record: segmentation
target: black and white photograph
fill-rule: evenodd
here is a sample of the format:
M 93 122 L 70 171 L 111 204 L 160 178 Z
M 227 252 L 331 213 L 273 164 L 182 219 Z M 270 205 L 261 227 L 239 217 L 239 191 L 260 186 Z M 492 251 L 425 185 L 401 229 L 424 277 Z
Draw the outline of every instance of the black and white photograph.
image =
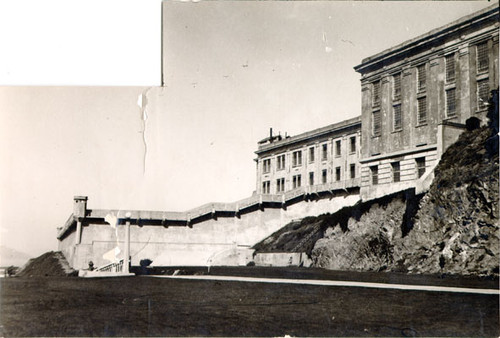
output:
M 155 336 L 373 337 L 500 336 L 499 299 L 500 234 L 499 229 L 499 4 L 493 1 L 385 1 L 185 0 L 0 1 L 0 337 Z

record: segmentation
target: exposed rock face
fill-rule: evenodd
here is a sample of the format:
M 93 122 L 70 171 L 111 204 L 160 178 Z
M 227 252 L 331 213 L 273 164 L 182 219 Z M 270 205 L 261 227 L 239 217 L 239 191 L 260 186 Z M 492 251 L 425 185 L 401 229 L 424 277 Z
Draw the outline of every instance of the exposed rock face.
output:
M 403 260 L 405 266 L 412 272 L 436 273 L 440 272 L 483 275 L 498 274 L 499 254 L 500 246 L 498 217 L 499 189 L 499 174 L 498 151 L 490 151 L 491 145 L 498 141 L 488 128 L 481 128 L 462 135 L 457 143 L 448 149 L 435 171 L 436 177 L 429 191 L 423 199 L 416 217 L 415 226 L 395 252 L 395 258 Z
M 400 195 L 393 196 L 389 202 L 383 203 L 379 201 L 371 202 L 367 209 L 359 218 L 353 217 L 349 219 L 346 231 L 334 226 L 325 230 L 323 238 L 317 241 L 312 252 L 312 258 L 316 266 L 332 269 L 349 270 L 401 270 L 416 273 L 443 273 L 485 275 L 498 275 L 500 243 L 498 217 L 499 190 L 498 139 L 492 135 L 491 129 L 485 127 L 462 134 L 458 141 L 444 154 L 440 163 L 435 171 L 435 179 L 430 190 L 423 198 Z
M 335 270 L 378 270 L 392 266 L 393 262 L 394 243 L 401 237 L 401 220 L 405 211 L 405 202 L 402 196 L 395 196 L 388 204 L 374 203 L 367 212 L 363 213 L 359 219 L 350 218 L 345 233 L 340 226 L 329 227 L 325 232 L 323 238 L 317 241 L 312 252 L 312 257 L 315 266 Z
M 414 196 L 411 190 L 345 208 L 336 213 L 306 218 L 299 222 L 291 223 L 254 247 L 259 252 L 305 252 L 311 257 L 314 266 L 331 269 L 374 271 L 386 270 L 416 273 L 445 273 L 469 275 L 498 275 L 500 254 L 499 221 L 499 165 L 497 128 L 486 127 L 464 132 L 456 143 L 447 150 L 435 170 L 435 179 L 428 193 L 422 196 Z

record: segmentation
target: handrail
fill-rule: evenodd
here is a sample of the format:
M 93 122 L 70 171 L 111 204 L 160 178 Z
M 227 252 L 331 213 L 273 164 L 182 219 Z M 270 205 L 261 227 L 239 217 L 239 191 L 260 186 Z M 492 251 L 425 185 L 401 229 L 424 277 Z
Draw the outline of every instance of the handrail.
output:
M 123 270 L 124 259 L 119 260 L 121 261 L 110 263 L 101 267 L 96 268 L 96 271 L 101 272 L 122 272 Z

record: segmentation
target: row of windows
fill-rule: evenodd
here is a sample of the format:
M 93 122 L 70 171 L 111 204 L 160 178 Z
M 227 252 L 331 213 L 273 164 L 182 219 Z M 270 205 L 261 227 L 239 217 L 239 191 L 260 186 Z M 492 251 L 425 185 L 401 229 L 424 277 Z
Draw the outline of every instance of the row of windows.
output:
M 294 189 L 298 188 L 302 186 L 302 176 L 300 174 L 292 176 L 292 188 Z M 285 178 L 280 178 L 276 180 L 276 189 L 277 193 L 284 192 L 285 190 Z M 262 181 L 262 194 L 270 194 L 270 181 Z M 326 184 L 328 180 L 328 173 L 327 169 L 323 169 L 321 173 L 321 184 Z M 356 164 L 350 164 L 350 178 L 352 179 L 356 178 Z M 341 167 L 335 167 L 335 181 L 341 181 Z M 316 184 L 314 172 L 309 172 L 309 180 L 308 182 L 311 186 Z
M 302 166 L 302 150 L 292 152 L 292 167 Z M 285 154 L 281 154 L 276 157 L 277 166 L 277 170 L 285 170 Z M 264 159 L 262 162 L 262 173 L 269 173 L 271 170 L 271 159 Z M 321 160 L 324 161 L 328 159 L 328 144 L 322 144 L 321 149 Z M 342 151 L 341 140 L 337 140 L 335 143 L 335 155 L 338 157 L 342 155 Z M 356 153 L 356 136 L 352 136 L 354 137 L 350 137 L 350 153 Z M 309 155 L 309 163 L 315 162 L 315 147 L 309 147 L 308 153 Z
M 396 183 L 401 181 L 401 175 L 400 162 L 391 162 L 392 176 L 392 182 Z M 425 157 L 415 158 L 416 167 L 418 178 L 420 178 L 425 174 L 426 168 L 426 164 Z M 372 185 L 379 185 L 379 172 L 377 164 L 376 166 L 370 166 L 371 177 L 371 181 Z
M 488 71 L 489 65 L 488 42 L 484 42 L 476 45 L 476 57 L 477 73 L 480 74 Z M 445 79 L 446 83 L 453 83 L 456 79 L 456 55 L 454 53 L 445 56 Z M 419 93 L 426 92 L 427 76 L 426 64 L 417 66 L 417 92 Z M 401 73 L 393 74 L 393 86 L 392 95 L 394 101 L 400 101 L 402 93 L 401 86 Z M 381 98 L 380 91 L 380 80 L 373 82 L 372 97 L 372 103 L 374 107 L 379 107 Z
M 487 78 L 477 81 L 477 109 L 481 110 L 487 107 L 489 97 L 490 87 L 488 78 Z M 456 116 L 457 112 L 457 99 L 456 88 L 454 87 L 445 90 L 446 118 L 451 118 Z M 420 125 L 427 123 L 427 109 L 428 105 L 426 96 L 417 97 L 417 124 Z M 401 103 L 393 104 L 393 130 L 398 131 L 403 129 L 403 120 Z M 372 112 L 372 132 L 373 136 L 381 136 L 381 117 L 380 108 Z

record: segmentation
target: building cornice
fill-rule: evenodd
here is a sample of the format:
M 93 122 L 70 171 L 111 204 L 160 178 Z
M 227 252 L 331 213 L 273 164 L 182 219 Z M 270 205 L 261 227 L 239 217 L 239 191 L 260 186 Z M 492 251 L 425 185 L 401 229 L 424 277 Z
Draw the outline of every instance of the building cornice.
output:
M 371 72 L 377 69 L 381 69 L 389 64 L 402 61 L 409 58 L 407 56 L 418 54 L 419 51 L 425 49 L 431 49 L 434 44 L 442 45 L 442 41 L 453 34 L 456 34 L 464 30 L 469 29 L 471 25 L 480 25 L 489 22 L 496 22 L 497 24 L 494 29 L 498 30 L 499 13 L 499 9 L 498 5 L 494 5 L 472 14 L 464 17 L 444 26 L 440 27 L 422 35 L 362 60 L 362 63 L 354 67 L 355 71 L 363 74 Z M 441 52 L 441 49 L 433 51 L 435 53 Z
M 388 158 L 400 157 L 401 156 L 430 151 L 437 149 L 437 145 L 433 143 L 433 145 L 424 146 L 415 148 L 397 151 L 395 152 L 378 155 L 368 157 L 364 158 L 360 158 L 359 163 L 364 164 L 370 162 L 378 161 L 387 159 Z
M 276 141 L 272 143 L 259 146 L 259 149 L 254 152 L 258 155 L 271 151 L 275 151 L 284 147 L 288 147 L 307 141 L 330 134 L 340 133 L 348 129 L 357 127 L 359 124 L 359 130 L 361 126 L 361 116 L 360 116 L 343 121 L 339 123 L 333 124 L 304 133 L 291 137 L 285 138 L 280 141 Z

